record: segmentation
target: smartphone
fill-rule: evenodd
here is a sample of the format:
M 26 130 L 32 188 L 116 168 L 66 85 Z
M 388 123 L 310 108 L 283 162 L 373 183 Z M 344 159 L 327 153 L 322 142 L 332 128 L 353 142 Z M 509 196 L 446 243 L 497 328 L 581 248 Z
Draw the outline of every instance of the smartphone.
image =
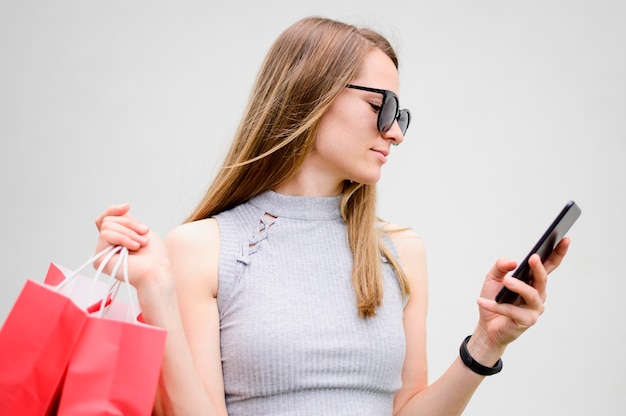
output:
M 552 252 L 556 246 L 566 234 L 581 214 L 581 210 L 577 204 L 573 201 L 569 201 L 561 211 L 539 240 L 519 266 L 513 272 L 512 276 L 529 284 L 532 282 L 532 274 L 528 262 L 529 258 L 535 253 L 539 254 L 542 262 L 546 260 Z M 503 287 L 496 296 L 496 302 L 501 303 L 510 303 L 514 304 L 519 303 L 519 295 Z

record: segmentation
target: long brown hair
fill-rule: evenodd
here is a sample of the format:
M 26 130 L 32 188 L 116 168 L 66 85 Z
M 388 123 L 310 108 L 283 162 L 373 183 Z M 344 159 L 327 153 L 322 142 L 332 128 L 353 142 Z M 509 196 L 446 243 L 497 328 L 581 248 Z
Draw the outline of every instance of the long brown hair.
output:
M 185 222 L 207 218 L 236 206 L 259 194 L 272 189 L 289 179 L 299 170 L 307 156 L 313 150 L 320 120 L 333 101 L 359 72 L 365 56 L 372 48 L 378 48 L 387 54 L 397 68 L 398 64 L 397 56 L 388 41 L 376 32 L 325 18 L 311 17 L 297 22 L 283 32 L 270 48 L 253 87 L 248 106 L 223 165 L 200 203 Z M 395 258 L 382 241 L 376 215 L 376 186 L 345 181 L 340 213 L 346 222 L 349 245 L 354 259 L 352 278 L 357 297 L 357 308 L 362 317 L 374 316 L 376 308 L 381 305 L 383 294 L 382 271 L 380 263 L 381 254 L 387 258 L 397 274 L 403 295 L 409 292 L 405 274 Z

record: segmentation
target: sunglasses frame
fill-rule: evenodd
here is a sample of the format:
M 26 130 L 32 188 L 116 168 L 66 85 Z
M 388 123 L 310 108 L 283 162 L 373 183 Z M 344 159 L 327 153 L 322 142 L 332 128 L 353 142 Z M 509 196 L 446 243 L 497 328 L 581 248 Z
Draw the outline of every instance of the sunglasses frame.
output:
M 377 125 L 378 130 L 382 133 L 385 133 L 389 131 L 393 125 L 393 122 L 398 122 L 402 134 L 404 135 L 408 129 L 411 119 L 410 111 L 407 109 L 401 109 L 399 103 L 399 99 L 395 93 L 389 90 L 368 87 L 351 84 L 347 84 L 346 87 L 348 88 L 370 92 L 378 93 L 383 95 L 383 101 L 378 112 Z M 381 119 L 384 107 L 391 99 L 395 100 L 396 106 L 396 111 L 394 117 L 391 122 L 387 122 L 387 128 Z M 403 130 L 399 122 L 401 115 L 406 115 L 406 125 Z

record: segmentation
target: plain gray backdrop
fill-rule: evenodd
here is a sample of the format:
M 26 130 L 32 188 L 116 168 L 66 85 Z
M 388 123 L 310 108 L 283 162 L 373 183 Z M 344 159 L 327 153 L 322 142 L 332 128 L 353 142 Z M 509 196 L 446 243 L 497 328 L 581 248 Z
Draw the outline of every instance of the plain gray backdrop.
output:
M 485 381 L 466 410 L 467 415 L 617 415 L 626 407 L 624 343 L 626 339 L 623 259 L 625 255 L 626 169 L 626 4 L 621 0 L 439 1 L 323 0 L 300 2 L 278 0 L 259 2 L 174 1 L 0 0 L 0 164 L 2 272 L 0 287 L 0 316 L 3 322 L 26 279 L 42 280 L 50 261 L 76 268 L 92 255 L 97 235 L 93 220 L 111 203 L 129 202 L 135 215 L 162 236 L 184 220 L 208 186 L 230 142 L 262 58 L 277 35 L 297 19 L 318 14 L 377 29 L 391 40 L 400 55 L 401 104 L 411 109 L 414 119 L 403 144 L 393 150 L 379 185 L 381 217 L 413 228 L 426 241 L 430 282 L 429 339 L 430 380 L 434 381 L 456 357 L 461 340 L 474 329 L 477 318 L 476 302 L 484 275 L 500 255 L 521 260 L 567 200 L 574 199 L 584 212 L 571 231 L 572 245 L 568 259 L 550 278 L 547 310 L 538 323 L 510 347 L 504 357 L 504 372 Z

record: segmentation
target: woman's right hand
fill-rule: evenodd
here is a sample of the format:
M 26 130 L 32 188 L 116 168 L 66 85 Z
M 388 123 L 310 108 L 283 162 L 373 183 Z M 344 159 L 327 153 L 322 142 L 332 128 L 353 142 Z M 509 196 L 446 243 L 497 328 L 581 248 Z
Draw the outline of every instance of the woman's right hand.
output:
M 130 208 L 128 204 L 112 205 L 98 217 L 95 222 L 99 232 L 99 236 L 96 246 L 96 252 L 99 252 L 110 246 L 119 246 L 126 247 L 129 251 L 128 268 L 130 283 L 138 289 L 146 283 L 169 284 L 169 262 L 166 248 L 161 239 L 153 232 L 129 213 Z M 105 273 L 110 273 L 116 257 L 113 257 L 104 270 Z M 115 278 L 122 279 L 121 269 Z M 94 263 L 94 268 L 99 266 L 100 260 Z

